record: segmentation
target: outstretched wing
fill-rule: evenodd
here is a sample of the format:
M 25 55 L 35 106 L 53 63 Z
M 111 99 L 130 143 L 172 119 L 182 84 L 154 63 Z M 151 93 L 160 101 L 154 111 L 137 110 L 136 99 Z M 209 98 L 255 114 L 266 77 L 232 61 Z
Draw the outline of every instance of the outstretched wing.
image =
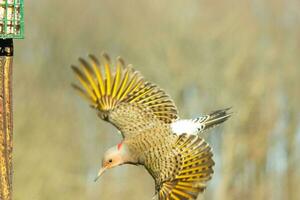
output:
M 212 158 L 213 154 L 208 144 L 201 138 L 197 136 L 193 135 L 182 135 L 177 141 L 175 145 L 175 149 L 177 149 L 177 159 L 180 163 L 176 172 L 175 178 L 165 182 L 161 185 L 158 195 L 160 200 L 193 200 L 197 199 L 198 194 L 204 191 L 206 187 L 206 182 L 211 179 L 213 172 L 213 168 L 214 162 Z
M 104 120 L 108 121 L 117 127 L 122 133 L 124 137 L 137 133 L 136 127 L 142 129 L 146 126 L 153 125 L 156 123 L 170 123 L 178 118 L 177 109 L 172 99 L 164 91 L 154 84 L 146 81 L 141 74 L 130 66 L 125 66 L 125 65 L 122 59 L 118 58 L 116 64 L 116 69 L 112 72 L 110 58 L 105 54 L 102 56 L 103 64 L 100 64 L 99 60 L 93 55 L 88 56 L 90 61 L 79 58 L 81 66 L 80 68 L 73 66 L 71 66 L 81 84 L 82 88 L 76 85 L 72 86 L 84 97 L 88 100 L 91 106 L 99 111 L 99 116 Z

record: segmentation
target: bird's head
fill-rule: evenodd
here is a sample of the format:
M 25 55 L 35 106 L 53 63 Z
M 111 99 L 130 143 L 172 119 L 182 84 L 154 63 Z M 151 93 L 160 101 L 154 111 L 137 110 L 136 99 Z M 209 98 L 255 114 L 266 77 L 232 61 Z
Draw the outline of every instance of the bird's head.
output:
M 108 169 L 110 169 L 117 166 L 128 163 L 131 163 L 132 161 L 131 157 L 128 151 L 127 145 L 123 143 L 119 143 L 118 145 L 112 147 L 105 152 L 102 162 L 102 166 L 99 171 L 97 176 L 95 179 L 96 182 L 104 172 Z

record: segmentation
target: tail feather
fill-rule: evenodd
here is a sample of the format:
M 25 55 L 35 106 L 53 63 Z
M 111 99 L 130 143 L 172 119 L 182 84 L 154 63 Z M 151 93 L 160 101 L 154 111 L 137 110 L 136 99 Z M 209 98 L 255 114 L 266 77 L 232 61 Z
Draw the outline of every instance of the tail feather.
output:
M 232 113 L 231 112 L 227 112 L 232 108 L 225 108 L 227 109 L 223 109 L 217 110 L 207 115 L 194 119 L 193 121 L 199 125 L 198 133 L 199 132 L 203 132 L 203 131 L 214 127 L 224 122 L 230 117 Z
M 232 108 L 227 108 L 225 109 L 217 110 L 207 115 L 196 118 L 191 120 L 183 119 L 178 120 L 172 123 L 171 126 L 173 133 L 180 135 L 185 134 L 185 133 L 191 135 L 196 135 L 216 126 L 224 122 L 230 117 L 232 113 L 228 111 Z

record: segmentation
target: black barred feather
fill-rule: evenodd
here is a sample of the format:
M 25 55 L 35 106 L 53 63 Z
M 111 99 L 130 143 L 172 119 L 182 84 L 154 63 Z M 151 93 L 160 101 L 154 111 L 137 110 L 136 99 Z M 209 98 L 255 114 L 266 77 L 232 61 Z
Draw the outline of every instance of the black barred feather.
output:
M 207 115 L 193 119 L 193 122 L 197 123 L 200 125 L 199 130 L 199 132 L 201 132 L 208 129 L 212 128 L 224 122 L 233 114 L 228 111 L 232 108 L 225 108 L 227 109 L 223 109 L 217 110 Z

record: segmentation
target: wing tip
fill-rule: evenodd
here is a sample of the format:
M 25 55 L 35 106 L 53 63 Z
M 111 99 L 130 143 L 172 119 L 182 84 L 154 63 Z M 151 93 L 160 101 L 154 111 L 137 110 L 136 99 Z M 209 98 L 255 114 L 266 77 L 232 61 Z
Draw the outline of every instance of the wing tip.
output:
M 111 63 L 111 59 L 109 55 L 107 54 L 109 53 L 103 52 L 101 54 L 102 58 L 104 58 L 104 61 L 108 63 L 108 64 Z
M 88 56 L 98 67 L 100 64 L 100 63 L 97 57 L 93 54 L 88 54 Z
M 123 67 L 121 68 L 125 68 L 126 64 L 125 66 L 125 62 L 124 59 L 120 56 L 119 55 L 116 59 L 118 63 Z

